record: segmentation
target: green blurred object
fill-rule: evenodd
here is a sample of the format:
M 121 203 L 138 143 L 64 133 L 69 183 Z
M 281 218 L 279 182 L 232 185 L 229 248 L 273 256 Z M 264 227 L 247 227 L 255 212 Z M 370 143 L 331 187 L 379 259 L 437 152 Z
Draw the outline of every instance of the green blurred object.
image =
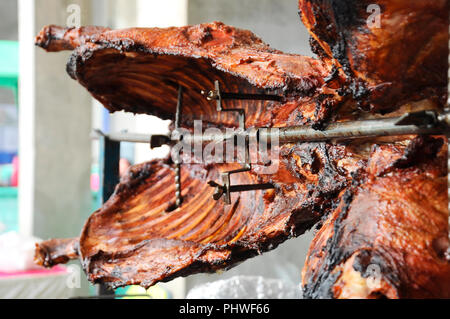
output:
M 6 186 L 8 186 L 10 185 L 11 177 L 13 174 L 13 166 L 9 164 L 5 164 L 7 165 L 0 165 L 0 184 L 2 184 Z
M 0 86 L 8 88 L 13 90 L 15 98 L 16 104 L 18 106 L 18 89 L 19 67 L 19 45 L 17 41 L 8 41 L 0 40 Z
M 171 297 L 170 292 L 163 288 L 158 285 L 153 286 L 147 289 L 137 285 L 132 285 L 120 288 L 115 290 L 115 295 L 120 296 L 119 299 L 170 299 Z
M 0 43 L 0 87 L 4 87 L 13 91 L 15 97 L 16 105 L 18 105 L 18 89 L 19 67 L 19 44 L 15 41 L 2 41 Z M 17 196 L 18 192 L 16 187 L 0 187 L 0 223 L 5 227 L 1 227 L 3 232 L 10 231 L 18 231 L 18 203 Z
M 0 232 L 14 231 L 18 231 L 18 221 L 17 196 L 18 192 L 17 188 L 13 187 L 0 187 L 0 222 L 4 227 Z

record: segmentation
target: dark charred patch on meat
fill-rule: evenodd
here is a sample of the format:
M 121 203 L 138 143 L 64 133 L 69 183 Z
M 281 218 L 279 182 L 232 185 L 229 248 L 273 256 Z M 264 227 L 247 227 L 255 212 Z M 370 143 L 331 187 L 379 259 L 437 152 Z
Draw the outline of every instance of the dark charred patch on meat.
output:
M 305 298 L 342 297 L 340 288 L 345 287 L 351 289 L 352 276 L 344 266 L 350 257 L 354 258 L 352 268 L 363 278 L 373 277 L 373 271 L 378 270 L 377 277 L 383 285 L 368 289 L 366 297 L 413 298 L 420 296 L 429 298 L 438 295 L 448 295 L 447 289 L 440 284 L 436 284 L 436 278 L 448 283 L 449 264 L 442 262 L 435 248 L 435 238 L 444 238 L 446 233 L 446 196 L 446 169 L 441 160 L 445 158 L 440 150 L 442 143 L 441 138 L 423 137 L 419 136 L 407 145 L 382 145 L 373 147 L 367 166 L 352 175 L 352 183 L 342 196 L 338 207 L 322 222 L 323 226 L 314 240 L 305 266 L 303 281 Z M 441 199 L 428 203 L 427 196 L 437 197 Z M 425 150 L 424 157 L 414 153 L 420 149 Z M 427 272 L 428 276 L 417 278 L 419 272 Z M 428 236 L 426 245 L 420 236 Z M 388 166 L 391 170 L 389 174 L 385 170 Z M 356 280 L 356 286 L 362 284 Z M 402 244 L 408 246 L 403 249 Z M 348 275 L 343 279 L 344 274 Z
M 336 100 L 334 96 L 327 94 L 320 94 L 317 99 L 316 104 L 314 115 L 315 120 L 312 127 L 317 130 L 324 130 L 332 114 L 335 113 L 335 110 L 340 103 L 336 103 Z
M 443 146 L 444 142 L 442 138 L 435 138 L 428 136 L 418 136 L 409 143 L 406 148 L 402 157 L 395 161 L 391 166 L 398 168 L 405 168 L 422 163 L 422 162 L 432 160 L 436 158 L 437 154 Z
M 338 245 L 342 239 L 343 234 L 343 229 L 341 224 L 346 217 L 353 198 L 353 191 L 349 189 L 342 195 L 340 212 L 335 222 L 333 234 L 327 241 L 326 245 L 323 250 L 327 253 L 320 267 L 321 269 L 317 272 L 319 277 L 311 277 L 307 283 L 303 287 L 303 295 L 305 299 L 328 298 L 334 298 L 333 288 L 336 281 L 340 274 L 339 272 L 333 272 L 334 268 L 344 260 L 345 260 L 352 254 L 347 251 Z
M 317 41 L 314 37 L 310 36 L 309 39 L 310 48 L 313 53 L 318 57 L 323 59 L 324 58 L 329 58 L 326 53 L 322 47 Z M 299 14 L 301 14 L 300 11 Z

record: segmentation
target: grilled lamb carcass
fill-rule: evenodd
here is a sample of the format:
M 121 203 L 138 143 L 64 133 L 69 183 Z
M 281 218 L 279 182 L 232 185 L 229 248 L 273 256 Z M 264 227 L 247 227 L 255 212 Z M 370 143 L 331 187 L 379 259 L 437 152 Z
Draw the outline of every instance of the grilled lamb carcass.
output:
M 219 172 L 236 167 L 230 164 L 182 165 L 183 205 L 174 210 L 170 201 L 175 198 L 174 169 L 169 159 L 141 164 L 132 168 L 105 205 L 88 219 L 78 240 L 78 255 L 90 280 L 109 284 L 114 287 L 130 284 L 147 286 L 179 276 L 228 268 L 245 259 L 274 248 L 284 240 L 300 234 L 337 207 L 341 199 L 340 194 L 350 188 L 356 176 L 368 166 L 371 145 L 375 143 L 395 147 L 406 146 L 413 137 L 353 141 L 349 143 L 317 143 L 287 144 L 282 146 L 278 172 L 264 176 L 256 170 L 232 176 L 232 184 L 272 182 L 274 189 L 233 194 L 231 206 L 212 200 L 212 189 L 207 186 L 207 180 L 217 178 Z M 249 32 L 232 28 L 219 23 L 180 28 L 111 30 L 97 28 L 63 29 L 53 26 L 44 28 L 38 38 L 37 44 L 51 51 L 74 49 L 68 65 L 69 74 L 83 85 L 111 111 L 119 110 L 158 115 L 164 118 L 174 118 L 178 85 L 183 85 L 186 94 L 182 122 L 182 127 L 191 127 L 196 118 L 216 127 L 237 126 L 237 118 L 230 112 L 217 112 L 213 103 L 206 101 L 199 91 L 213 88 L 213 80 L 218 79 L 223 89 L 229 92 L 276 94 L 283 97 L 282 101 L 226 101 L 228 107 L 246 109 L 246 127 L 267 126 L 271 127 L 306 124 L 320 128 L 332 119 L 340 119 L 340 110 L 358 110 L 351 96 L 341 96 L 346 77 L 330 65 L 321 61 L 296 55 L 287 55 L 270 48 Z M 38 246 L 36 259 L 51 264 L 67 260 L 52 250 L 52 242 L 45 242 Z M 441 108 L 439 100 L 407 105 L 397 112 L 401 113 L 410 108 Z M 52 263 L 54 255 L 60 258 Z

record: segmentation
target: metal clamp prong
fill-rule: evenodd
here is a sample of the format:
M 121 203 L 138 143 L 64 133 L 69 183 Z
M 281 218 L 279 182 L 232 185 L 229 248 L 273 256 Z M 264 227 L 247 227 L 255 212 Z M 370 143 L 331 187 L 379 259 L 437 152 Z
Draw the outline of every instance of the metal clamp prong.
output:
M 221 174 L 222 178 L 223 184 L 219 184 L 213 181 L 209 181 L 208 184 L 209 185 L 216 188 L 212 198 L 215 200 L 219 200 L 224 195 L 224 203 L 227 205 L 231 204 L 231 193 L 236 192 L 250 191 L 271 189 L 275 188 L 272 183 L 254 184 L 230 185 L 229 179 L 230 175 L 226 172 Z
M 231 204 L 231 192 L 238 192 L 273 188 L 272 184 L 231 185 L 230 176 L 232 174 L 250 171 L 252 168 L 250 157 L 249 142 L 249 136 L 245 135 L 245 153 L 244 166 L 240 169 L 224 172 L 220 174 L 222 184 L 219 184 L 213 181 L 208 182 L 209 185 L 216 188 L 213 197 L 215 200 L 219 200 L 223 195 L 224 199 L 224 203 L 228 205 Z M 231 109 L 224 108 L 222 103 L 223 99 L 252 100 L 263 100 L 282 101 L 283 97 L 274 95 L 262 94 L 230 93 L 222 92 L 220 86 L 219 81 L 214 81 L 214 90 L 208 92 L 202 91 L 201 93 L 206 96 L 206 99 L 210 101 L 216 100 L 216 108 L 218 112 L 225 111 L 238 113 L 238 130 L 239 134 L 243 134 L 245 131 L 245 121 L 246 117 L 244 109 L 229 108 Z

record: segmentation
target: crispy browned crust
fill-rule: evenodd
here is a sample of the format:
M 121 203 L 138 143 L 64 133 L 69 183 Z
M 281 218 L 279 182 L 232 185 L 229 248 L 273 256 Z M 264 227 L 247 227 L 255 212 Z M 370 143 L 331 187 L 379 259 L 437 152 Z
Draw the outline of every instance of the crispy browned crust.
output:
M 272 182 L 276 188 L 272 190 L 247 192 L 232 195 L 232 205 L 225 206 L 223 201 L 215 201 L 212 197 L 213 189 L 207 185 L 208 180 L 217 180 L 221 171 L 232 169 L 237 165 L 182 165 L 183 205 L 172 211 L 175 191 L 173 166 L 164 161 L 156 161 L 134 166 L 118 186 L 114 194 L 102 208 L 91 216 L 84 227 L 80 240 L 81 259 L 90 281 L 107 283 L 114 287 L 130 284 L 140 284 L 147 287 L 159 281 L 166 281 L 178 276 L 201 272 L 211 272 L 232 267 L 241 261 L 276 247 L 280 243 L 309 229 L 331 205 L 332 200 L 347 183 L 348 174 L 344 169 L 341 173 L 334 166 L 340 156 L 349 157 L 344 147 L 331 148 L 325 144 L 310 144 L 283 147 L 279 171 L 275 175 L 259 176 L 254 172 L 238 174 L 231 179 L 234 184 L 251 184 L 261 182 Z
M 353 180 L 353 186 L 342 193 L 340 202 L 335 210 L 326 220 L 311 245 L 302 275 L 305 298 L 450 298 L 450 262 L 443 256 L 448 246 L 448 222 L 446 149 L 441 149 L 442 139 L 420 138 L 410 142 L 407 147 L 390 145 L 374 146 L 367 167 Z
M 324 122 L 344 100 L 337 92 L 339 88 L 339 77 L 334 76 L 321 61 L 300 55 L 286 54 L 271 48 L 249 31 L 228 26 L 218 22 L 193 26 L 161 29 L 157 28 L 137 28 L 121 30 L 112 30 L 96 27 L 69 29 L 53 26 L 44 27 L 36 39 L 36 44 L 49 51 L 74 50 L 67 67 L 68 73 L 90 91 L 93 96 L 112 112 L 120 110 L 155 115 L 164 118 L 172 119 L 175 112 L 178 85 L 184 86 L 183 125 L 192 126 L 192 120 L 198 119 L 220 126 L 235 126 L 237 122 L 235 114 L 228 112 L 217 112 L 215 103 L 206 100 L 200 91 L 213 89 L 215 80 L 219 81 L 224 92 L 259 93 L 271 93 L 284 97 L 284 101 L 225 101 L 226 107 L 246 109 L 246 126 L 283 126 L 292 124 Z M 333 80 L 332 85 L 326 83 Z
M 41 242 L 36 244 L 35 255 L 34 259 L 35 263 L 41 266 L 47 267 L 51 267 L 57 264 L 66 264 L 69 260 L 78 258 L 79 238 L 71 238 L 69 239 L 53 239 Z
M 44 27 L 37 36 L 35 42 L 38 46 L 44 49 L 48 52 L 56 52 L 64 50 L 72 50 L 88 41 L 91 36 L 104 32 L 110 31 L 110 28 L 91 26 L 76 28 L 64 28 L 54 25 L 49 25 Z
M 330 64 L 342 69 L 348 78 L 348 91 L 364 108 L 382 112 L 389 111 L 406 101 L 421 99 L 425 96 L 434 96 L 444 104 L 446 97 L 448 58 L 448 50 L 449 0 L 416 0 L 412 1 L 394 0 L 298 0 L 302 21 L 311 33 L 313 48 L 322 59 Z M 375 5 L 380 9 L 380 26 L 371 23 L 375 11 L 371 11 Z
M 232 179 L 233 184 L 247 184 L 270 182 L 276 186 L 273 190 L 238 193 L 232 195 L 232 205 L 226 207 L 223 202 L 212 199 L 213 189 L 207 185 L 207 181 L 218 179 L 219 171 L 234 169 L 237 165 L 183 165 L 181 174 L 183 202 L 181 208 L 174 209 L 175 190 L 173 165 L 165 159 L 134 166 L 122 180 L 111 197 L 102 208 L 93 214 L 85 224 L 80 239 L 80 258 L 89 279 L 94 282 L 103 282 L 115 287 L 130 284 L 140 284 L 147 287 L 159 281 L 166 281 L 175 277 L 200 272 L 211 272 L 232 267 L 241 261 L 268 250 L 276 248 L 278 244 L 293 236 L 298 236 L 318 221 L 324 213 L 331 209 L 341 190 L 348 186 L 352 173 L 364 164 L 364 151 L 358 147 L 320 143 L 297 144 L 282 146 L 278 172 L 271 175 L 258 175 L 258 168 L 248 173 L 236 174 Z
M 312 242 L 302 276 L 305 298 L 448 298 L 450 294 L 450 265 L 443 255 L 448 246 L 448 223 L 446 159 L 444 150 L 436 157 L 441 142 L 427 139 L 420 139 L 411 142 L 410 146 L 386 145 L 374 146 L 367 165 L 354 179 L 351 187 L 342 192 L 340 201 Z M 362 108 L 377 112 L 391 111 L 406 101 L 421 100 L 424 96 L 435 100 L 442 107 L 445 103 L 447 92 L 449 2 L 445 0 L 412 1 L 392 0 L 367 1 L 353 0 L 342 1 L 298 0 L 302 20 L 311 33 L 313 49 L 323 61 L 344 72 L 348 82 L 347 92 Z M 370 14 L 367 10 L 370 5 L 378 5 L 381 10 L 381 29 L 367 23 Z M 374 269 L 381 271 L 377 282 L 371 274 Z

